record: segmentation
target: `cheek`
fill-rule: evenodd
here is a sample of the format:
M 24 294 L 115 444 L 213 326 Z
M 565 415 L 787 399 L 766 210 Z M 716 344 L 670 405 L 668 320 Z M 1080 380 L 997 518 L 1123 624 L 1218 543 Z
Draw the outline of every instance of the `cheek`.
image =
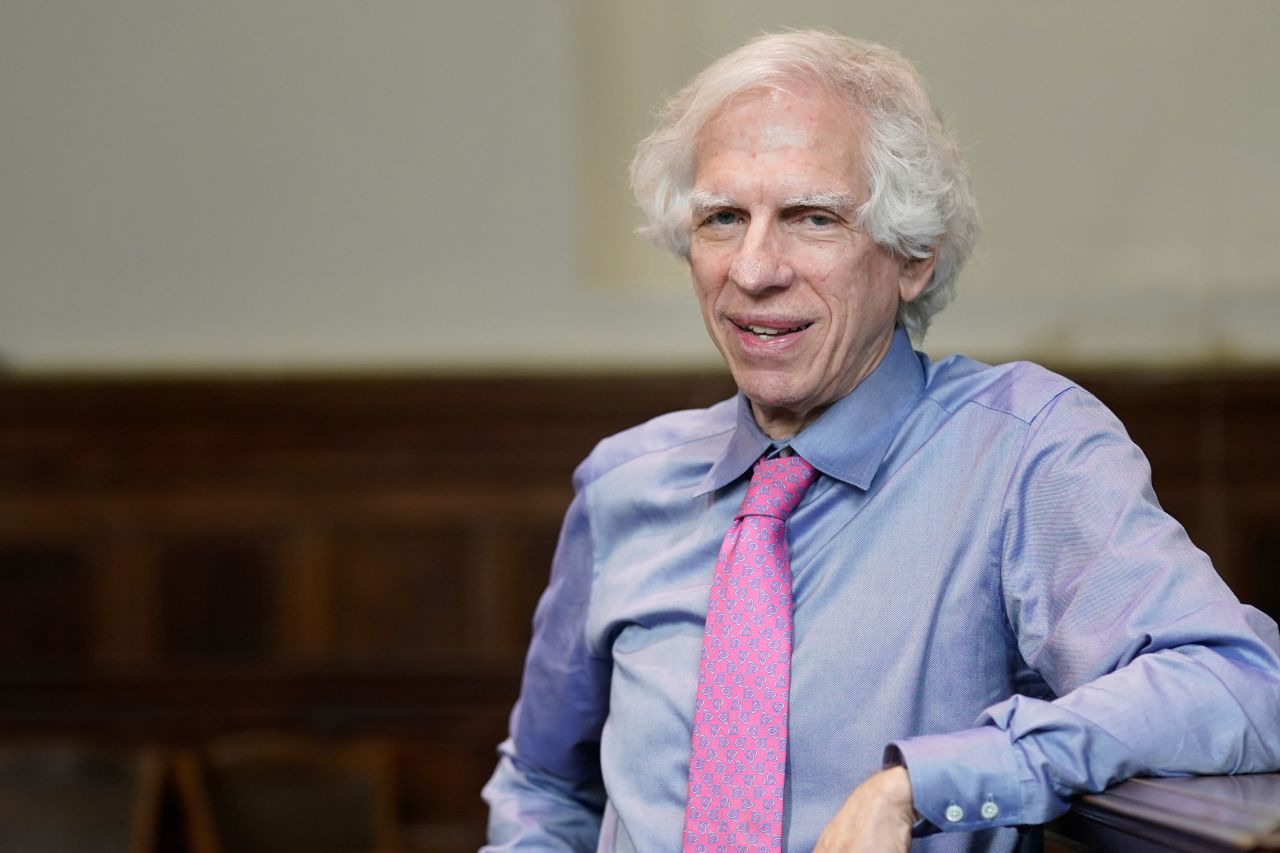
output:
M 724 271 L 728 264 L 717 257 L 691 256 L 690 262 L 690 272 L 693 288 L 700 301 L 712 301 L 719 292 L 725 279 Z
M 876 258 L 864 258 L 848 264 L 832 264 L 822 272 L 822 289 L 832 304 L 844 310 L 860 314 L 896 306 L 899 297 L 895 264 Z
M 836 257 L 827 257 L 819 259 L 811 259 L 799 269 L 802 278 L 807 281 L 833 317 L 838 317 L 849 312 L 861 297 L 858 286 L 859 271 L 855 269 L 851 275 L 849 262 L 845 259 Z

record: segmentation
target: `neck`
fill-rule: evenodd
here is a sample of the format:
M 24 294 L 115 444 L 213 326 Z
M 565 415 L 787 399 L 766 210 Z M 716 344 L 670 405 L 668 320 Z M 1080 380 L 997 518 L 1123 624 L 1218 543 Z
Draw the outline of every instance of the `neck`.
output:
M 753 416 L 757 424 L 768 437 L 774 440 L 783 440 L 792 438 L 820 415 L 828 407 L 824 406 L 800 413 L 783 408 L 773 407 L 764 407 L 752 401 L 751 405 Z

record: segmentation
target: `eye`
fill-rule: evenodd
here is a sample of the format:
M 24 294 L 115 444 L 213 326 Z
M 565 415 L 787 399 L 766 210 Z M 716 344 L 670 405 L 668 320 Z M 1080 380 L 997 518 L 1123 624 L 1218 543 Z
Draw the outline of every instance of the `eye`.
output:
M 825 211 L 810 211 L 802 215 L 801 220 L 805 224 L 812 227 L 825 229 L 837 225 L 839 220 L 833 215 Z
M 738 213 L 729 209 L 722 209 L 712 213 L 704 220 L 705 224 L 720 227 L 732 226 L 740 221 L 740 217 Z

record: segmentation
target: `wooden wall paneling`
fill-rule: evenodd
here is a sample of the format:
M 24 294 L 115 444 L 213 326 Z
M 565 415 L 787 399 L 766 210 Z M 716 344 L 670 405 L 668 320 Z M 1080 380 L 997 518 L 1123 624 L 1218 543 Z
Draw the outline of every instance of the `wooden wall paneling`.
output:
M 334 529 L 333 551 L 334 654 L 338 661 L 353 663 L 392 663 L 466 654 L 468 629 L 469 532 L 465 527 L 426 522 L 412 528 L 390 525 Z
M 90 656 L 91 643 L 92 606 L 88 593 L 89 565 L 84 546 L 74 541 L 56 542 L 18 539 L 0 543 L 0 669 L 18 669 L 32 667 L 81 668 Z
M 279 578 L 279 657 L 282 662 L 292 665 L 321 665 L 332 657 L 334 642 L 334 572 L 331 541 L 324 525 L 306 517 L 298 521 L 285 535 Z
M 1230 576 L 1223 576 L 1240 599 L 1264 611 L 1274 619 L 1280 620 L 1280 483 L 1243 485 L 1230 490 L 1227 510 L 1232 520 L 1232 535 L 1229 546 L 1227 563 L 1239 569 Z
M 1201 435 L 1199 447 L 1200 466 L 1197 488 L 1199 495 L 1199 508 L 1203 530 L 1197 544 L 1209 553 L 1222 556 L 1222 564 L 1216 567 L 1229 584 L 1238 580 L 1245 570 L 1234 562 L 1230 544 L 1233 522 L 1230 516 L 1229 488 L 1226 466 L 1227 450 L 1227 421 L 1237 414 L 1230 410 L 1229 390 L 1223 383 L 1202 380 L 1196 389 Z
M 484 655 L 507 660 L 522 660 L 531 635 L 531 621 L 536 603 L 547 583 L 560 527 L 559 516 L 522 519 L 515 518 L 485 519 L 478 527 L 478 549 L 470 609 L 473 615 L 470 645 L 473 650 Z
M 488 657 L 499 656 L 507 651 L 509 632 L 508 618 L 504 612 L 508 599 L 507 572 L 509 545 L 514 533 L 500 518 L 482 517 L 473 521 L 471 567 L 467 589 L 467 642 L 472 653 Z
M 534 605 L 545 584 L 574 467 L 600 438 L 663 412 L 714 402 L 733 390 L 724 374 L 453 378 L 422 376 L 273 379 L 0 380 L 0 727 L 10 733 L 69 733 L 102 738 L 190 743 L 245 728 L 271 727 L 336 736 L 382 735 L 398 745 L 404 815 L 429 850 L 474 850 L 484 821 L 478 789 L 490 773 L 516 690 Z M 1102 372 L 1076 377 L 1114 409 L 1151 461 L 1157 493 L 1243 599 L 1279 616 L 1280 493 L 1280 372 Z M 46 565 L 33 574 L 5 571 L 5 555 L 21 554 L 24 566 Z M 71 622 L 61 638 L 47 633 L 57 618 Z
M 1258 607 L 1280 621 L 1280 383 L 1253 378 L 1230 386 L 1227 412 L 1223 426 L 1223 474 L 1226 487 L 1224 498 L 1225 512 L 1231 521 L 1231 537 L 1223 551 L 1232 572 L 1228 579 L 1242 599 Z
M 1244 592 L 1245 600 L 1267 613 L 1274 619 L 1280 620 L 1280 527 L 1272 518 L 1265 525 L 1261 526 L 1245 538 L 1249 548 L 1248 558 L 1261 569 L 1250 577 L 1251 587 Z
M 161 601 L 157 561 L 152 543 L 135 526 L 115 524 L 102 531 L 101 545 L 90 590 L 93 607 L 93 663 L 105 667 L 137 667 L 153 663 L 157 660 Z
M 1280 484 L 1280 382 L 1268 379 L 1264 376 L 1254 376 L 1227 384 L 1223 390 L 1224 404 L 1223 432 L 1224 473 L 1229 483 L 1242 482 Z
M 266 664 L 276 659 L 280 584 L 278 546 L 262 537 L 212 531 L 199 535 L 167 538 L 157 546 L 160 595 L 159 642 L 162 659 L 169 664 Z
M 466 662 L 395 667 L 333 666 L 317 671 L 300 671 L 282 668 L 253 670 L 222 667 L 195 667 L 128 671 L 53 672 L 34 668 L 0 673 L 0 727 L 6 736 L 66 736 L 115 742 L 189 743 L 243 729 L 280 729 L 332 736 L 447 737 L 495 746 L 503 733 L 518 681 L 520 667 Z

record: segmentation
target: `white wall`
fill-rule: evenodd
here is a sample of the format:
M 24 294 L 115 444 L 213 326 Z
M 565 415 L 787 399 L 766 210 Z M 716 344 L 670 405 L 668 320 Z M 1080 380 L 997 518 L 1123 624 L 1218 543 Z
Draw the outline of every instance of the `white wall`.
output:
M 824 25 L 896 44 L 915 59 L 968 146 L 985 227 L 978 257 L 961 281 L 959 300 L 937 321 L 927 349 L 1070 362 L 1216 362 L 1280 360 L 1280 97 L 1280 54 L 1271 43 L 1280 26 L 1280 5 L 1269 0 L 1087 0 L 1071 3 L 800 1 L 783 17 L 765 0 L 621 3 L 586 0 L 222 0 L 215 4 L 90 0 L 4 0 L 0 15 L 0 355 L 17 370 L 577 367 L 715 363 L 680 268 L 628 234 L 637 221 L 625 193 L 626 160 L 660 98 L 706 61 L 764 27 Z

